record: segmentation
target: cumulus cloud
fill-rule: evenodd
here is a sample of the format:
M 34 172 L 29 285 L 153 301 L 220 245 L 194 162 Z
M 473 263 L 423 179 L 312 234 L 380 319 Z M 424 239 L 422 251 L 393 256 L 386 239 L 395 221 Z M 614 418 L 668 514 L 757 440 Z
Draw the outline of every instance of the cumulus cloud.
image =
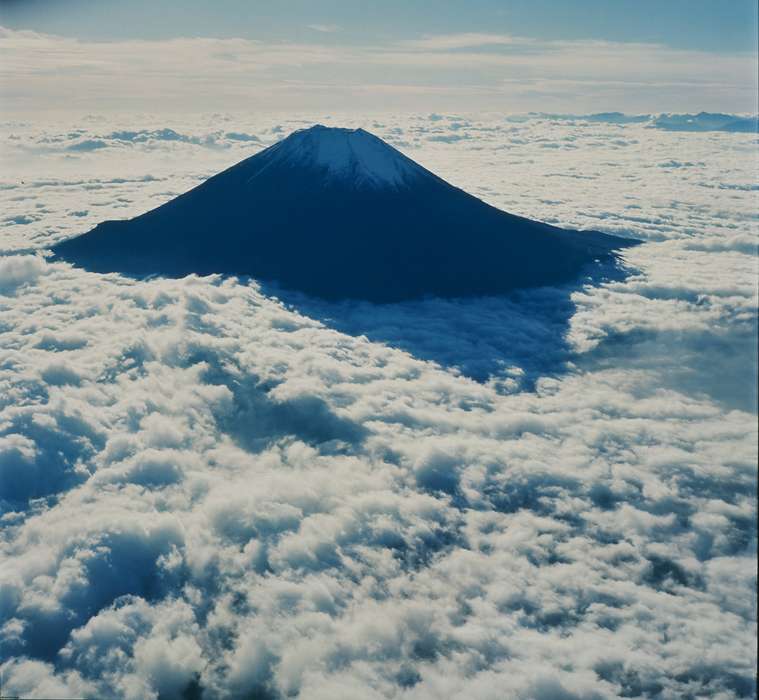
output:
M 0 258 L 0 292 L 8 293 L 14 291 L 25 284 L 35 281 L 42 272 L 44 263 L 41 257 L 28 255 L 13 256 Z
M 445 114 L 353 122 L 407 143 L 406 152 L 450 181 L 509 211 L 570 226 L 637 235 L 648 242 L 626 253 L 630 275 L 582 280 L 572 288 L 535 290 L 503 299 L 417 302 L 399 305 L 329 304 L 274 290 L 250 280 L 215 277 L 141 280 L 92 274 L 32 253 L 103 218 L 134 215 L 182 191 L 241 153 L 233 149 L 200 148 L 189 140 L 132 137 L 116 173 L 101 149 L 66 157 L 67 140 L 25 165 L 22 149 L 3 153 L 24 176 L 1 184 L 0 196 L 10 216 L 35 215 L 33 222 L 0 227 L 0 468 L 0 654 L 5 692 L 24 696 L 146 698 L 305 697 L 441 698 L 752 697 L 756 656 L 756 407 L 751 402 L 757 300 L 752 135 L 685 134 L 647 128 L 645 123 L 569 122 L 538 115 L 518 121 Z M 255 123 L 217 114 L 210 122 L 131 125 L 95 121 L 72 127 L 4 126 L 31 143 L 76 132 L 75 141 L 122 132 L 153 134 L 167 128 L 194 139 L 215 124 L 225 133 L 272 135 L 294 124 L 275 117 Z M 668 161 L 703 163 L 703 167 L 661 168 Z M 449 143 L 429 137 L 467 134 Z

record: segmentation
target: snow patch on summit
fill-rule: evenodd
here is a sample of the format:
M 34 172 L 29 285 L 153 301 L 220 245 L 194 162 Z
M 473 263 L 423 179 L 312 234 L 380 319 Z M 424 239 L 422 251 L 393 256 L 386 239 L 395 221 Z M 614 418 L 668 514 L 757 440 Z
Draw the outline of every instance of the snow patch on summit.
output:
M 291 165 L 305 165 L 326 169 L 330 175 L 361 185 L 402 187 L 409 184 L 411 180 L 424 176 L 432 176 L 429 172 L 377 137 L 361 129 L 334 128 L 316 125 L 307 129 L 297 131 L 273 147 L 276 151 L 276 158 Z

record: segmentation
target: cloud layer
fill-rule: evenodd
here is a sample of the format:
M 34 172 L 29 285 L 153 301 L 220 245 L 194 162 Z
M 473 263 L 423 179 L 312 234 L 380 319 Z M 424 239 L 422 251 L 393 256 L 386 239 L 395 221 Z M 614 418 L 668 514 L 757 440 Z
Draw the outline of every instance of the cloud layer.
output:
M 425 166 L 504 209 L 566 225 L 637 235 L 649 242 L 628 252 L 629 278 L 566 289 L 538 290 L 507 299 L 393 305 L 325 304 L 260 287 L 254 281 L 216 278 L 135 281 L 47 262 L 37 251 L 104 218 L 136 215 L 291 130 L 293 122 L 222 117 L 174 124 L 93 119 L 68 127 L 5 124 L 3 156 L 15 176 L 0 188 L 6 218 L 0 230 L 0 504 L 0 655 L 6 692 L 24 696 L 146 698 L 470 698 L 753 697 L 756 654 L 756 410 L 753 391 L 756 329 L 754 135 L 668 132 L 641 125 L 534 117 L 523 121 L 440 115 L 352 120 L 392 141 Z M 70 149 L 91 139 L 104 147 Z
M 5 110 L 15 113 L 37 114 L 42 111 L 89 110 L 159 110 L 176 113 L 197 109 L 198 95 L 218 110 L 320 109 L 329 104 L 329 110 L 454 109 L 463 104 L 478 110 L 587 110 L 604 103 L 630 111 L 725 109 L 739 112 L 756 109 L 757 57 L 752 53 L 723 53 L 678 49 L 658 44 L 628 43 L 592 40 L 551 41 L 497 34 L 468 33 L 428 36 L 409 41 L 354 44 L 326 40 L 295 43 L 226 38 L 178 38 L 166 40 L 87 41 L 0 27 L 1 78 Z M 310 26 L 315 37 L 332 37 L 339 27 L 319 23 Z

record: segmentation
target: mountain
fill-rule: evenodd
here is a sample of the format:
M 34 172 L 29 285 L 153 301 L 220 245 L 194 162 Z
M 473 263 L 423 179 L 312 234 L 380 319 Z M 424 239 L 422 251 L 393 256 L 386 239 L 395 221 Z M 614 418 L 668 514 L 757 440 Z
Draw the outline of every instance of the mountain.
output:
M 173 276 L 219 273 L 248 275 L 312 295 L 330 299 L 360 298 L 381 303 L 427 296 L 455 297 L 498 294 L 524 287 L 554 285 L 575 279 L 590 262 L 615 259 L 617 250 L 635 242 L 596 232 L 573 232 L 505 213 L 449 184 L 366 131 L 316 126 L 295 132 L 269 148 L 216 175 L 190 191 L 132 220 L 102 222 L 94 230 L 54 246 L 55 255 L 93 271 Z
M 749 116 L 741 116 L 728 114 L 701 112 L 697 114 L 662 114 L 655 118 L 652 123 L 654 127 L 670 131 L 704 132 L 709 131 L 720 131 L 738 133 L 756 133 L 759 129 L 759 115 Z

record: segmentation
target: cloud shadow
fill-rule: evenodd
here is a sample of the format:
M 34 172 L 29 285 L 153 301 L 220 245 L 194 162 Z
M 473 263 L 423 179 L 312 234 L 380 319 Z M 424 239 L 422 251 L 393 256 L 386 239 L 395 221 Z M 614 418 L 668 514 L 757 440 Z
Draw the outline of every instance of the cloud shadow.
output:
M 328 302 L 265 284 L 261 286 L 263 292 L 277 297 L 293 309 L 343 333 L 367 338 L 407 352 L 417 359 L 431 361 L 479 382 L 501 380 L 504 390 L 533 389 L 538 377 L 563 375 L 574 356 L 566 340 L 570 321 L 576 309 L 572 294 L 586 287 L 625 279 L 632 271 L 619 264 L 607 263 L 591 266 L 574 284 L 521 290 L 507 295 L 452 299 L 433 298 L 389 304 L 379 304 L 363 301 Z

